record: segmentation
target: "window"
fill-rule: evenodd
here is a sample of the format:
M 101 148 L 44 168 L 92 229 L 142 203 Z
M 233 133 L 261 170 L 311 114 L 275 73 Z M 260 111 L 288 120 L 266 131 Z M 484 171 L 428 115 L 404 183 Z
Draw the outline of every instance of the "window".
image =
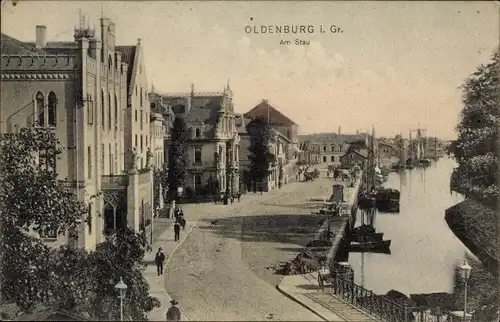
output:
M 101 125 L 104 130 L 105 118 L 105 102 L 104 93 L 102 89 L 101 92 Z
M 154 102 L 150 104 L 150 107 L 152 110 L 156 108 L 156 104 Z
M 201 133 L 200 129 L 198 127 L 195 131 L 195 136 L 196 138 L 200 137 Z
M 141 109 L 140 114 L 140 130 L 143 130 L 143 120 L 144 122 L 143 116 L 143 112 Z
M 87 96 L 87 124 L 89 124 L 89 125 L 93 124 L 93 104 L 93 100 L 91 95 L 89 93 Z
M 323 163 L 326 163 L 327 161 L 327 157 L 325 156 L 323 156 Z
M 202 186 L 202 179 L 200 174 L 196 174 L 194 177 L 195 189 Z
M 331 152 L 335 152 L 335 145 L 331 145 Z
M 104 175 L 104 171 L 105 157 L 105 145 L 103 144 L 101 144 L 101 175 Z
M 195 147 L 194 155 L 195 163 L 201 163 L 202 156 L 201 151 L 201 147 Z
M 101 57 L 101 62 L 104 63 L 104 51 L 101 49 L 100 57 L 101 55 L 100 59 Z
M 50 92 L 48 96 L 48 125 L 54 127 L 56 126 L 57 119 L 56 117 L 57 103 L 57 99 L 56 95 L 52 92 Z
M 137 147 L 138 143 L 138 136 L 136 133 L 135 138 L 135 147 Z
M 44 109 L 45 111 L 44 104 L 44 97 L 42 93 L 41 92 L 37 92 L 36 97 L 36 110 L 38 117 L 38 118 L 36 121 L 40 127 L 45 125 L 45 121 L 44 116 L 45 116 Z
M 87 213 L 88 217 L 88 234 L 92 234 L 92 206 L 91 202 L 88 206 L 88 215 Z
M 113 56 L 109 55 L 108 60 L 108 65 L 109 71 L 112 71 L 113 63 L 112 57 Z
M 91 148 L 89 145 L 87 151 L 87 155 L 88 161 L 87 159 L 88 165 L 88 178 L 91 179 L 92 177 L 92 161 Z
M 123 65 L 121 65 L 120 68 L 120 73 L 123 74 Z
M 114 110 L 115 116 L 114 114 L 115 120 L 115 129 L 119 128 L 118 127 L 118 110 L 117 97 L 115 93 L 114 100 Z
M 148 142 L 148 137 L 146 134 L 145 139 L 145 143 L 146 147 L 149 147 Z
M 112 126 L 112 118 L 111 99 L 111 95 L 112 94 L 108 93 L 108 103 L 109 105 L 108 110 L 108 129 L 111 130 Z
M 140 91 L 140 107 L 144 106 L 143 105 L 143 91 L 141 86 Z
M 141 135 L 140 138 L 140 150 L 142 154 L 143 151 L 143 135 Z
M 137 84 L 135 87 L 135 96 L 137 96 Z
M 327 151 L 327 147 L 325 146 L 323 146 L 323 151 L 326 152 Z
M 39 167 L 44 170 L 56 173 L 56 156 L 53 150 L 51 149 L 44 149 L 39 152 Z
M 139 121 L 138 120 L 138 113 L 136 109 L 135 111 L 135 122 Z
M 335 156 L 331 156 L 331 162 L 335 162 Z
M 119 167 L 118 169 L 118 148 L 116 143 L 115 142 L 115 147 L 114 151 L 115 151 L 113 162 L 114 160 L 114 169 L 118 171 Z

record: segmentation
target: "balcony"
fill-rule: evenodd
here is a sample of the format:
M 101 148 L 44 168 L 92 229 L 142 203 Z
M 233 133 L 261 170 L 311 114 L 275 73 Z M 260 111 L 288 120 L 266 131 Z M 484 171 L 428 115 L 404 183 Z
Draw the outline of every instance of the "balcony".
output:
M 188 164 L 188 169 L 193 170 L 205 170 L 210 169 L 214 167 L 214 163 L 205 161 L 206 162 L 192 162 Z
M 104 175 L 101 177 L 103 189 L 113 190 L 114 189 L 123 189 L 127 187 L 129 182 L 128 181 L 128 176 L 126 175 Z

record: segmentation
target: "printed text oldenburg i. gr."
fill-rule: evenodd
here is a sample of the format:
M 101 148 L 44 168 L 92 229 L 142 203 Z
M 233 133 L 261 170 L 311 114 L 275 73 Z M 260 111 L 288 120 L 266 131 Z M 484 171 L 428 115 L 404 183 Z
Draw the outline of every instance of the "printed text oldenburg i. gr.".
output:
M 245 28 L 245 33 L 250 34 L 303 34 L 326 33 L 341 33 L 344 31 L 335 25 L 320 25 L 316 26 L 312 25 L 247 25 Z

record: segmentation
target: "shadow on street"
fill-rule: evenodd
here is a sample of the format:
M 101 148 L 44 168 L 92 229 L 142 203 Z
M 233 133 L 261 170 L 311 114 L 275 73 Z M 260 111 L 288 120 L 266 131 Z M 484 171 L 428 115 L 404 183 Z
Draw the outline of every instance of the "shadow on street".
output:
M 278 215 L 246 216 L 224 218 L 216 220 L 216 225 L 211 225 L 211 221 L 207 220 L 204 225 L 200 225 L 200 229 L 210 231 L 220 236 L 238 239 L 242 242 L 265 242 L 286 243 L 306 246 L 308 242 L 314 238 L 314 234 L 319 230 L 324 220 L 315 216 L 309 215 L 293 215 L 282 214 Z M 283 249 L 287 251 L 296 251 L 301 252 L 302 250 L 295 247 L 294 249 Z

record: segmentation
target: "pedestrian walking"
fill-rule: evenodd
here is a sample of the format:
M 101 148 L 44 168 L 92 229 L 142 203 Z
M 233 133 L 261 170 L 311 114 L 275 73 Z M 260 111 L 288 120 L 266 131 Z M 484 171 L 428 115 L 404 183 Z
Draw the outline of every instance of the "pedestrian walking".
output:
M 155 262 L 157 266 L 157 270 L 158 276 L 163 275 L 163 269 L 165 258 L 165 256 L 163 252 L 162 253 L 162 248 L 160 247 L 157 252 L 155 258 Z
M 178 242 L 180 238 L 180 231 L 181 227 L 179 222 L 177 220 L 174 225 L 174 229 L 175 241 Z
M 182 230 L 185 230 L 186 221 L 183 215 L 181 215 L 180 218 L 180 224 L 182 228 Z

